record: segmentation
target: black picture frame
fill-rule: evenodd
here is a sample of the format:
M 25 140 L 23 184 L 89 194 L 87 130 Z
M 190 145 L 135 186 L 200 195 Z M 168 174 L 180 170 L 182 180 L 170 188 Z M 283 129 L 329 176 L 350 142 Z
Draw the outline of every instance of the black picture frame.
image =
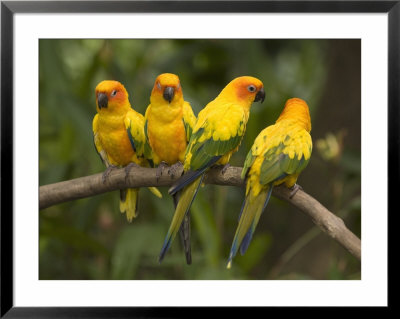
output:
M 13 18 L 15 13 L 116 13 L 127 12 L 148 13 L 161 12 L 180 13 L 203 12 L 208 13 L 237 12 L 302 13 L 306 12 L 315 13 L 388 13 L 388 137 L 388 165 L 390 174 L 388 174 L 388 205 L 390 211 L 399 211 L 394 191 L 399 180 L 399 157 L 400 131 L 398 123 L 400 116 L 399 106 L 400 96 L 400 0 L 396 1 L 150 1 L 9 1 L 1 1 L 1 282 L 1 317 L 12 318 L 71 318 L 89 318 L 176 317 L 187 316 L 194 311 L 190 308 L 166 307 L 153 308 L 135 307 L 114 308 L 110 307 L 14 307 L 13 298 L 13 171 L 13 89 Z M 224 307 L 212 310 L 213 315 L 226 315 Z M 196 315 L 210 313 L 210 308 L 196 311 Z M 235 314 L 246 313 L 243 308 Z M 297 311 L 295 315 L 302 315 Z

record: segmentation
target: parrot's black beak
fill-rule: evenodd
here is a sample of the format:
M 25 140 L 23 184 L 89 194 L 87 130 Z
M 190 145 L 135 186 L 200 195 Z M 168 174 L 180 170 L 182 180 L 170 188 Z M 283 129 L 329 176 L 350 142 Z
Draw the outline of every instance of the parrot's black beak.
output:
M 106 94 L 104 93 L 98 93 L 97 100 L 99 109 L 104 108 L 106 108 L 108 105 L 108 98 Z
M 265 99 L 265 93 L 264 88 L 261 88 L 256 95 L 254 101 L 255 102 L 261 101 L 261 104 Z
M 174 96 L 174 88 L 172 87 L 167 87 L 169 86 L 165 87 L 163 94 L 164 99 L 170 103 L 171 103 L 172 100 Z

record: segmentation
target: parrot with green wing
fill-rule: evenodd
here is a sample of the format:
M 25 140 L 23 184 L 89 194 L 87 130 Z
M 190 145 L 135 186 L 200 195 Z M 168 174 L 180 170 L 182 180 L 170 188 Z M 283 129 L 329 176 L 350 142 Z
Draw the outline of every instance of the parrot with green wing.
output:
M 127 174 L 130 168 L 135 165 L 144 166 L 149 166 L 152 157 L 151 149 L 146 142 L 144 131 L 144 116 L 132 109 L 128 99 L 128 94 L 124 86 L 120 82 L 116 81 L 107 80 L 99 83 L 95 90 L 97 113 L 94 118 L 92 125 L 95 147 L 101 159 L 107 168 L 103 175 L 103 182 L 105 182 L 111 170 L 115 167 L 126 167 Z M 139 188 L 129 188 L 120 190 L 120 209 L 121 213 L 126 213 L 127 219 L 130 223 L 137 214 Z M 156 187 L 149 187 L 149 190 L 158 197 L 163 197 Z
M 274 125 L 269 126 L 260 132 L 246 158 L 241 177 L 246 180 L 246 186 L 245 199 L 240 213 L 239 220 L 227 264 L 227 268 L 231 268 L 232 260 L 239 249 L 242 255 L 246 252 L 262 213 L 269 201 L 274 186 L 284 183 L 286 187 L 292 188 L 291 197 L 297 192 L 300 187 L 296 183 L 299 175 L 309 162 L 312 150 L 311 127 L 311 120 L 307 103 L 303 99 L 293 98 L 287 101 L 283 110 Z
M 162 261 L 183 221 L 189 210 L 204 177 L 205 172 L 213 165 L 222 165 L 226 168 L 232 154 L 237 151 L 245 132 L 250 113 L 250 109 L 253 102 L 264 101 L 265 95 L 263 84 L 259 79 L 248 76 L 243 76 L 234 79 L 224 88 L 216 98 L 212 101 L 199 113 L 197 121 L 194 127 L 186 150 L 184 162 L 184 175 L 170 188 L 169 192 L 172 196 L 179 192 L 179 200 L 170 226 L 162 247 L 159 257 L 159 262 Z
M 182 87 L 178 76 L 171 73 L 164 73 L 157 76 L 150 97 L 150 103 L 146 111 L 145 118 L 145 131 L 146 137 L 153 152 L 153 163 L 158 166 L 156 173 L 157 178 L 161 177 L 163 167 L 171 166 L 169 172 L 171 176 L 175 175 L 177 168 L 181 169 L 184 159 L 185 153 L 196 119 L 190 104 L 184 100 Z M 187 264 L 191 264 L 190 223 L 190 214 L 187 214 L 180 229 L 180 233 L 185 253 Z M 177 194 L 173 196 L 175 208 L 179 199 Z

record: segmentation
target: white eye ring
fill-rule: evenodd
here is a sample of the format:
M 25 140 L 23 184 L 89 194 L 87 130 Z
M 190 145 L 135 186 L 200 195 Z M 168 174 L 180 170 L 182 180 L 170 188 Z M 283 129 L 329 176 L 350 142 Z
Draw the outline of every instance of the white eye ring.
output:
M 161 85 L 158 81 L 157 83 L 157 86 L 160 91 L 161 89 Z
M 249 92 L 253 92 L 252 93 L 256 91 L 256 87 L 253 85 L 249 85 L 247 88 Z
M 113 90 L 111 93 L 111 97 L 112 95 L 113 97 L 116 96 L 117 92 L 117 90 Z

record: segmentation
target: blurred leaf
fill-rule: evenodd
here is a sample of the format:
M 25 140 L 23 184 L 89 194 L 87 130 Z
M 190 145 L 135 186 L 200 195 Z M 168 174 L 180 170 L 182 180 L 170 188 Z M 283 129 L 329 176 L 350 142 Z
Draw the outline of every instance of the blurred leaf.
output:
M 356 154 L 355 152 L 350 152 L 352 151 L 345 150 L 343 153 L 340 163 L 347 172 L 350 173 L 354 174 L 361 175 L 361 159 L 360 154 Z
M 101 244 L 96 240 L 89 236 L 84 232 L 78 230 L 69 226 L 60 224 L 55 220 L 49 218 L 43 219 L 42 217 L 40 225 L 40 236 L 43 238 L 52 238 L 57 239 L 78 250 L 92 253 L 108 255 L 109 251 Z
M 194 202 L 191 207 L 191 213 L 192 219 L 197 229 L 197 233 L 202 243 L 204 249 L 204 253 L 210 265 L 217 266 L 220 255 L 219 257 L 219 252 L 220 240 L 218 235 L 213 212 L 210 206 L 210 203 L 204 199 L 203 193 L 203 189 L 200 189 L 196 198 Z
M 349 212 L 354 211 L 361 211 L 361 196 L 356 196 L 358 197 L 353 198 L 347 206 L 342 209 L 342 213 L 341 214 L 342 216 L 346 216 Z
M 156 229 L 150 225 L 138 224 L 134 225 L 130 225 L 124 228 L 116 242 L 111 260 L 111 279 L 136 279 L 135 275 L 142 260 L 143 256 L 154 256 L 154 265 L 157 265 L 158 249 L 160 249 L 159 245 L 162 243 L 162 235 L 154 237 L 154 234 L 162 234 L 160 226 Z

